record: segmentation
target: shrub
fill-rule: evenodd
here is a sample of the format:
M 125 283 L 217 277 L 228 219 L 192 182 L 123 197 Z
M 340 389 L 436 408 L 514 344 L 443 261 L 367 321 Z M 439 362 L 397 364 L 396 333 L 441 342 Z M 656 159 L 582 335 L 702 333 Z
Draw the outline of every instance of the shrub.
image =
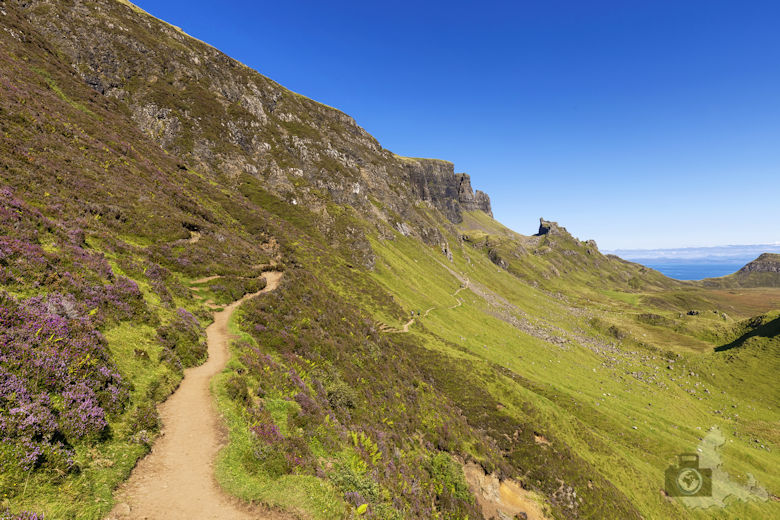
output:
M 234 374 L 229 377 L 225 383 L 225 389 L 226 393 L 231 400 L 247 403 L 250 401 L 250 397 L 248 387 L 245 378 L 235 374 Z
M 354 408 L 357 401 L 357 394 L 353 388 L 348 385 L 342 380 L 338 379 L 326 385 L 326 390 L 327 398 L 332 407 L 336 408 L 349 409 Z
M 187 367 L 198 365 L 207 358 L 207 348 L 202 327 L 195 316 L 183 308 L 178 308 L 174 319 L 169 323 L 157 329 L 158 338 L 164 349 L 164 358 L 172 364 Z
M 100 436 L 106 431 L 108 414 L 121 411 L 128 397 L 128 389 L 109 357 L 105 340 L 88 317 L 68 318 L 68 299 L 55 294 L 46 299 L 37 297 L 19 303 L 7 296 L 0 297 L 0 442 L 12 446 L 18 454 L 17 463 L 28 469 L 44 466 L 68 471 L 73 468 L 71 446 L 83 438 Z
M 433 481 L 438 495 L 445 493 L 449 494 L 451 497 L 469 502 L 473 501 L 461 467 L 446 453 L 442 452 L 438 452 L 430 456 L 427 468 Z
M 160 417 L 156 405 L 152 403 L 146 403 L 138 406 L 131 416 L 130 423 L 132 433 L 137 433 L 141 431 L 154 432 L 158 431 L 160 427 Z

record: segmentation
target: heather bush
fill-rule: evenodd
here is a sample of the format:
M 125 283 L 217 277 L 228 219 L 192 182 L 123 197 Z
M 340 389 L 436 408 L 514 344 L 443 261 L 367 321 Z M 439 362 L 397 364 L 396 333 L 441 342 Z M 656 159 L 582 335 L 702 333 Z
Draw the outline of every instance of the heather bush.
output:
M 360 473 L 348 463 L 339 463 L 334 469 L 329 476 L 332 482 L 343 492 L 350 495 L 354 499 L 356 495 L 365 502 L 376 502 L 381 501 L 381 488 L 378 483 L 364 473 Z
M 247 385 L 246 379 L 240 376 L 235 374 L 229 377 L 225 383 L 225 390 L 229 398 L 236 401 L 240 401 L 245 403 L 249 403 L 250 399 L 249 391 Z
M 341 380 L 330 381 L 326 387 L 327 399 L 333 408 L 342 409 L 347 409 L 354 408 L 357 399 L 355 390 Z
M 173 298 L 167 287 L 167 283 L 172 279 L 170 271 L 154 263 L 150 263 L 146 268 L 144 272 L 149 282 L 152 289 L 160 298 L 161 302 L 167 306 L 173 306 Z
M 197 365 L 204 361 L 207 355 L 207 348 L 202 327 L 196 317 L 182 307 L 176 310 L 175 318 L 167 324 L 162 326 L 157 329 L 158 338 L 164 350 L 163 357 L 171 364 L 178 367 L 189 367 Z
M 17 463 L 27 469 L 44 466 L 64 470 L 72 469 L 72 445 L 88 437 L 97 437 L 107 432 L 107 414 L 120 412 L 128 399 L 128 389 L 109 357 L 105 341 L 88 317 L 78 317 L 72 298 L 52 295 L 48 298 L 31 298 L 20 303 L 5 294 L 0 300 L 0 442 L 9 446 L 18 454 Z

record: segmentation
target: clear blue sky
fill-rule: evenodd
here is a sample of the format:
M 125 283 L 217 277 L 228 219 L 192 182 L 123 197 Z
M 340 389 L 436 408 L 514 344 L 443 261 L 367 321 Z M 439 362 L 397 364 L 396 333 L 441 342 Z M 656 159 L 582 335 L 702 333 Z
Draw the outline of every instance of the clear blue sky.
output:
M 595 238 L 603 249 L 675 247 L 780 242 L 780 4 L 771 1 L 553 0 L 502 2 L 414 1 L 296 1 L 137 0 L 138 6 L 203 40 L 293 90 L 349 113 L 387 148 L 401 155 L 443 158 L 455 162 L 456 170 L 471 173 L 473 186 L 490 193 L 496 218 L 522 233 L 535 232 L 539 216 L 558 221 L 581 239 Z

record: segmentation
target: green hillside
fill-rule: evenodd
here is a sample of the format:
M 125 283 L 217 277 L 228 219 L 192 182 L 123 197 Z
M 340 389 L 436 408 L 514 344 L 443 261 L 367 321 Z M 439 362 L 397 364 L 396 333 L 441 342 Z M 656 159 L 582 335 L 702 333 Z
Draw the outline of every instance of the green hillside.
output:
M 737 272 L 723 277 L 706 279 L 701 282 L 705 287 L 720 288 L 746 288 L 769 287 L 780 287 L 780 254 L 764 253 L 753 261 L 747 264 Z
M 244 303 L 232 318 L 231 361 L 211 385 L 228 441 L 215 462 L 215 479 L 228 494 L 302 519 L 487 518 L 489 509 L 551 519 L 771 518 L 780 516 L 779 343 L 780 288 L 748 272 L 751 282 L 702 284 L 672 280 L 649 268 L 600 253 L 595 242 L 578 240 L 555 222 L 542 221 L 539 235 L 523 236 L 493 220 L 485 193 L 475 192 L 447 161 L 402 158 L 385 149 L 345 114 L 294 93 L 123 1 L 55 2 L 3 2 L 0 63 L 0 425 L 0 518 L 27 518 L 25 510 L 53 519 L 104 519 L 115 504 L 115 490 L 158 439 L 161 427 L 155 406 L 176 390 L 185 370 L 206 358 L 204 330 L 216 309 L 263 288 L 263 271 L 284 271 L 280 288 Z M 692 451 L 713 425 L 724 433 L 723 469 L 742 487 L 751 474 L 770 498 L 730 499 L 725 508 L 691 509 L 664 493 L 664 471 L 679 453 Z M 482 489 L 474 475 L 502 482 L 522 510 Z

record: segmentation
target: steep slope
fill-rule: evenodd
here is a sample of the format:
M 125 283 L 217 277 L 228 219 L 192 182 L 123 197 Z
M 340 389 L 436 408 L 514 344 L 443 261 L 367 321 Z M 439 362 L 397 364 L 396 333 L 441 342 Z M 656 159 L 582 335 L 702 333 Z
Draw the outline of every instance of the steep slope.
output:
M 212 386 L 230 441 L 215 463 L 217 481 L 226 492 L 307 518 L 481 518 L 501 481 L 549 518 L 705 518 L 662 495 L 663 471 L 675 454 L 693 448 L 703 429 L 717 423 L 731 440 L 724 458 L 733 474 L 751 473 L 773 494 L 778 495 L 777 398 L 773 388 L 775 350 L 770 326 L 745 339 L 752 347 L 713 351 L 748 334 L 744 321 L 769 310 L 777 295 L 751 301 L 667 279 L 654 271 L 608 256 L 545 220 L 534 238 L 512 232 L 492 219 L 489 200 L 447 161 L 401 158 L 386 150 L 344 114 L 297 95 L 123 1 L 5 1 L 1 13 L 0 95 L 3 313 L 2 371 L 0 375 L 0 507 L 45 512 L 48 518 L 100 518 L 112 508 L 112 491 L 154 442 L 159 426 L 154 405 L 176 388 L 184 368 L 204 362 L 203 327 L 210 321 L 213 308 L 259 290 L 257 277 L 272 266 L 286 273 L 276 291 L 243 304 L 228 327 L 239 336 L 227 366 Z M 765 518 L 777 513 L 777 503 L 756 500 L 728 506 L 722 518 Z M 483 488 L 466 479 L 463 463 L 482 481 L 496 485 Z M 403 330 L 413 310 L 416 317 L 403 334 L 386 334 L 387 327 Z
M 432 243 L 437 242 L 436 226 L 413 210 L 415 201 L 428 201 L 454 222 L 458 222 L 462 206 L 490 208 L 485 193 L 472 194 L 468 176 L 455 176 L 450 162 L 401 158 L 384 149 L 347 115 L 289 91 L 207 45 L 185 35 L 177 29 L 160 22 L 131 5 L 110 0 L 69 3 L 45 1 L 25 2 L 25 14 L 57 47 L 85 83 L 108 98 L 121 101 L 139 128 L 190 168 L 226 186 L 237 187 L 248 175 L 260 181 L 265 189 L 286 202 L 303 205 L 318 214 L 317 223 L 325 233 L 337 226 L 338 215 L 331 215 L 328 204 L 345 205 L 385 229 L 406 223 L 410 231 Z M 357 232 L 353 241 L 355 260 L 370 267 L 371 253 Z

